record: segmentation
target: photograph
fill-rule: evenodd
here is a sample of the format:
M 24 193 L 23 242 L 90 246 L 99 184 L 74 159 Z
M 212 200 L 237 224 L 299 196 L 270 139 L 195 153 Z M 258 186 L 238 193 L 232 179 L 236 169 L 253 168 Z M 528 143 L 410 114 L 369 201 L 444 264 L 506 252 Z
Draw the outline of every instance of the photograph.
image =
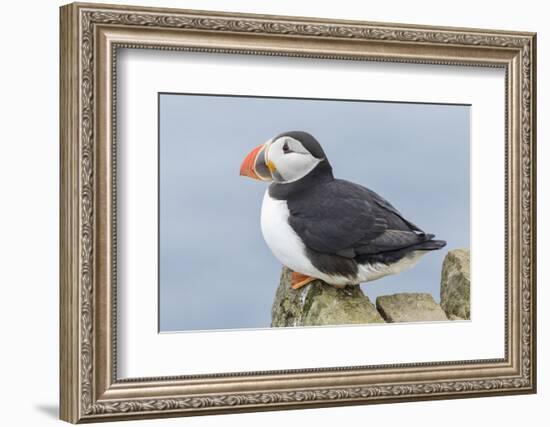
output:
M 470 105 L 398 102 L 376 100 L 293 98 L 183 93 L 158 93 L 159 206 L 159 332 L 410 322 L 470 320 Z

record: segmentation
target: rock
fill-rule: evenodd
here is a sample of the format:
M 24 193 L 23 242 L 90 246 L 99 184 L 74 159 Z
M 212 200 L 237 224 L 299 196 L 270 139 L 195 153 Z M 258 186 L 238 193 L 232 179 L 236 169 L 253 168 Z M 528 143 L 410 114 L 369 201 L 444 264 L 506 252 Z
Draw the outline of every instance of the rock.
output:
M 280 280 L 272 306 L 272 319 L 271 326 L 275 327 L 296 326 L 297 321 L 301 322 L 303 299 L 307 290 L 307 286 L 295 291 L 290 288 L 292 270 L 285 267 L 283 267 Z
M 283 266 L 279 287 L 278 286 L 272 308 L 272 327 L 333 325 L 352 324 L 383 323 L 384 321 L 374 306 L 363 292 L 359 286 L 348 286 L 339 289 L 317 280 L 298 290 L 294 290 L 290 287 L 291 281 L 291 270 Z
M 401 293 L 393 295 L 379 296 L 376 300 L 376 306 L 379 312 L 387 322 L 407 322 L 430 321 L 446 321 L 448 319 L 445 313 L 435 301 L 431 295 L 427 293 Z
M 304 326 L 325 325 L 357 324 L 376 323 L 383 323 L 385 322 L 369 299 L 357 285 L 350 285 L 340 289 L 326 284 L 320 281 L 311 284 L 305 299 L 303 310 L 302 322 Z
M 441 306 L 449 318 L 452 316 L 462 319 L 470 319 L 470 251 L 467 249 L 456 249 L 448 252 L 443 262 L 440 292 Z

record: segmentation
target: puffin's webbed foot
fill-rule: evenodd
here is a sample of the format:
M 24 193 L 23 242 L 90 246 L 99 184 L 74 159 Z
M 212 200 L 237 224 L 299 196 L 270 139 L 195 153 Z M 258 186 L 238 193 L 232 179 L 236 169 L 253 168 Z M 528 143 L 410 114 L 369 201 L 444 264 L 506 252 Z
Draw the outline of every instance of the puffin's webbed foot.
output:
M 306 285 L 315 280 L 317 280 L 316 278 L 293 271 L 291 275 L 291 288 L 295 290 L 296 290 Z

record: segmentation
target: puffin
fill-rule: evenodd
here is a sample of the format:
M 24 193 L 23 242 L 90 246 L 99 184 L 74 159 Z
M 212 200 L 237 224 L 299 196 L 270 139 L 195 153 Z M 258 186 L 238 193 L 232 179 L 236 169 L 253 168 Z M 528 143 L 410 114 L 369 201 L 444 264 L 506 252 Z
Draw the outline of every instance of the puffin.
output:
M 370 189 L 355 183 L 334 177 L 332 167 L 322 147 L 315 137 L 305 131 L 288 131 L 278 135 L 251 150 L 242 163 L 239 175 L 270 183 L 264 195 L 261 210 L 261 231 L 267 245 L 275 257 L 292 271 L 291 288 L 298 289 L 317 279 L 336 287 L 341 287 L 373 281 L 389 275 L 394 275 L 413 267 L 421 257 L 431 251 L 443 248 L 447 243 L 443 240 L 434 240 L 435 235 L 427 233 L 406 218 L 388 201 Z

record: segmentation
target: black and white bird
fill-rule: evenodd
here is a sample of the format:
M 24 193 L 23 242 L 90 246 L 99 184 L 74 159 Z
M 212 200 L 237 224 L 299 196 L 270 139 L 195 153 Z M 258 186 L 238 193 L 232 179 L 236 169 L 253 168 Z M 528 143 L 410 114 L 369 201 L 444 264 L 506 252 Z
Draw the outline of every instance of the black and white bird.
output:
M 297 289 L 318 278 L 336 287 L 372 281 L 388 275 L 397 274 L 415 265 L 419 258 L 428 252 L 445 247 L 446 241 L 434 239 L 434 235 L 426 233 L 407 219 L 386 200 L 373 191 L 352 182 L 334 178 L 331 165 L 318 141 L 311 134 L 301 131 L 291 131 L 280 134 L 252 150 L 241 164 L 240 175 L 271 182 L 264 196 L 261 211 L 261 230 L 267 244 L 277 259 L 292 270 L 292 288 Z

